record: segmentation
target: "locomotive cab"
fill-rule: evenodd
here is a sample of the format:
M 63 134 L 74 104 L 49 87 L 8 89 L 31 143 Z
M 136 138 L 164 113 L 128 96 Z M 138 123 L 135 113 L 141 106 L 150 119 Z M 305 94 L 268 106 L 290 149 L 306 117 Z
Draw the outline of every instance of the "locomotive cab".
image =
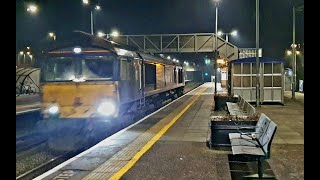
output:
M 119 78 L 119 63 L 117 54 L 109 50 L 94 48 L 88 48 L 79 46 L 68 48 L 55 50 L 48 53 L 42 64 L 41 88 L 42 112 L 44 118 L 56 117 L 63 118 L 81 118 L 104 117 L 109 117 L 113 118 L 118 116 L 118 103 L 119 98 L 117 89 Z

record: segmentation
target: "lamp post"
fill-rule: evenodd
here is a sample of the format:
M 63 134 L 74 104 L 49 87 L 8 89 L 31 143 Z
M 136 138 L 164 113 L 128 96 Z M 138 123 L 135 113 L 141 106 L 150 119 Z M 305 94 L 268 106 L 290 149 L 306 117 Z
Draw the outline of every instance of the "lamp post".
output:
M 295 43 L 295 33 L 296 35 L 295 28 L 295 19 L 296 11 L 300 12 L 304 10 L 304 6 L 302 3 L 302 6 L 300 5 L 296 8 L 297 3 L 295 3 L 295 0 L 293 0 L 293 25 L 292 29 L 293 33 L 292 51 L 293 55 L 293 71 L 294 75 L 293 76 L 292 93 L 292 99 L 295 99 L 296 82 L 296 74 L 297 66 L 296 61 L 297 49 L 296 51 L 297 45 Z
M 18 56 L 18 61 L 17 65 L 19 66 L 24 63 L 24 57 L 25 59 L 24 51 L 20 51 Z M 23 56 L 23 59 L 19 58 L 21 56 Z
M 101 6 L 97 5 L 93 5 L 95 6 L 90 6 L 90 14 L 91 30 L 91 35 L 94 35 L 94 11 L 97 10 L 97 11 L 101 10 Z M 89 0 L 82 0 L 83 4 L 88 5 L 89 5 Z
M 259 0 L 256 0 L 256 107 L 259 107 L 260 105 L 260 80 L 259 76 L 260 72 L 259 73 L 260 68 L 259 59 Z
M 217 39 L 218 19 L 218 10 L 219 0 L 214 0 L 215 4 L 215 15 L 216 13 L 215 18 L 215 44 L 214 61 L 214 73 L 215 77 L 214 90 L 214 95 L 218 94 L 217 93 L 217 58 L 218 60 L 217 45 L 218 45 L 217 41 L 218 37 Z
M 293 57 L 293 77 L 292 92 L 292 99 L 295 99 L 295 95 L 296 83 L 296 51 L 295 36 L 295 6 L 293 6 L 293 41 L 292 45 Z
M 297 50 L 297 45 L 295 44 L 296 45 L 291 45 L 292 51 L 291 50 L 287 50 L 286 52 L 288 56 L 291 56 L 292 54 L 292 67 L 293 71 L 292 80 L 292 99 L 295 99 L 296 79 L 296 61 L 297 55 L 299 56 L 301 51 Z

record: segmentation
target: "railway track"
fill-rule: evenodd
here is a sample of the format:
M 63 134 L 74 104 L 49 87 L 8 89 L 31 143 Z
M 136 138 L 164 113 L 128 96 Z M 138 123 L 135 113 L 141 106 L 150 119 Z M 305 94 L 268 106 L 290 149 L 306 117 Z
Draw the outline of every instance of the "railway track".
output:
M 82 149 L 80 150 L 67 152 L 61 155 L 57 156 L 34 168 L 16 177 L 16 180 L 27 180 L 32 179 L 51 169 L 56 166 L 68 159 L 83 151 Z
M 40 134 L 30 134 L 17 138 L 16 139 L 16 154 L 19 154 L 23 152 L 33 148 L 34 147 L 44 143 L 47 141 L 47 137 L 44 136 Z
M 54 156 L 48 158 L 38 165 L 32 167 L 17 174 L 16 180 L 32 179 L 36 177 L 51 169 L 56 166 L 82 152 L 95 144 L 106 137 L 99 137 L 97 142 L 91 142 L 90 146 L 88 144 L 81 147 L 72 151 L 63 152 L 58 153 Z M 32 156 L 37 153 L 40 154 L 39 152 L 41 148 L 37 148 L 43 146 L 41 151 L 52 151 L 46 146 L 47 138 L 39 134 L 34 134 L 32 135 L 27 135 L 16 139 L 16 159 L 25 158 L 24 156 Z M 185 92 L 188 92 L 202 84 L 198 84 L 188 88 Z M 133 122 L 143 117 L 138 116 L 132 119 Z M 116 132 L 113 131 L 108 133 L 107 137 Z M 119 127 L 117 128 L 113 128 L 114 131 L 119 131 Z M 155 107 L 154 111 L 159 108 L 160 107 Z M 128 126 L 130 124 L 123 124 L 124 126 Z M 145 115 L 151 113 L 147 111 Z M 24 153 L 28 151 L 31 152 Z M 121 129 L 125 127 L 121 127 Z

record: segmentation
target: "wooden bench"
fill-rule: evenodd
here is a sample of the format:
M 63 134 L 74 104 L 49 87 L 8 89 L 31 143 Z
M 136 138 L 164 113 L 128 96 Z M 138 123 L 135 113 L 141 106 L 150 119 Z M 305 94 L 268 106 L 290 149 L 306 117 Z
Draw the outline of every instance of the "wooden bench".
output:
M 277 129 L 277 125 L 266 116 L 264 115 L 260 117 L 257 125 L 256 134 L 256 138 L 254 137 L 255 135 L 247 136 L 242 136 L 240 132 L 239 138 L 235 138 L 231 139 L 233 133 L 229 133 L 229 136 L 231 143 L 232 152 L 234 156 L 240 156 L 248 161 L 257 161 L 258 165 L 258 173 L 253 175 L 246 176 L 243 178 L 256 179 L 276 179 L 276 177 L 264 174 L 263 173 L 263 163 L 265 160 L 270 158 L 270 151 L 273 137 Z

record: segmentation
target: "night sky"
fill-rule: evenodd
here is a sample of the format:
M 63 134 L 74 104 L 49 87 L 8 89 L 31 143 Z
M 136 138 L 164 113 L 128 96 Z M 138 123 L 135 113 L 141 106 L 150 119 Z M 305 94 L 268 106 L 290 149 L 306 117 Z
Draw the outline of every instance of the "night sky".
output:
M 95 14 L 95 31 L 100 30 L 105 32 L 109 32 L 113 29 L 119 30 L 121 34 L 157 34 L 180 33 L 201 33 L 214 32 L 215 28 L 215 8 L 213 0 L 103 0 L 97 1 L 103 9 Z M 82 4 L 82 0 L 44 0 L 36 1 L 40 7 L 40 11 L 36 15 L 32 15 L 26 12 L 26 5 L 28 1 L 16 0 L 16 50 L 17 52 L 29 45 L 32 47 L 38 47 L 40 42 L 48 41 L 47 35 L 50 30 L 56 32 L 58 38 L 69 33 L 74 30 L 82 30 L 90 33 L 90 11 Z M 293 0 L 260 0 L 260 47 L 263 48 L 263 56 L 278 58 L 283 58 L 285 50 L 292 44 L 292 12 Z M 226 32 L 230 32 L 234 29 L 238 29 L 238 37 L 229 37 L 229 41 L 240 48 L 255 48 L 255 0 L 222 0 L 219 6 L 218 25 L 218 29 Z M 296 43 L 304 43 L 304 16 L 303 12 L 296 12 Z M 303 4 L 304 0 L 295 0 L 297 5 Z

